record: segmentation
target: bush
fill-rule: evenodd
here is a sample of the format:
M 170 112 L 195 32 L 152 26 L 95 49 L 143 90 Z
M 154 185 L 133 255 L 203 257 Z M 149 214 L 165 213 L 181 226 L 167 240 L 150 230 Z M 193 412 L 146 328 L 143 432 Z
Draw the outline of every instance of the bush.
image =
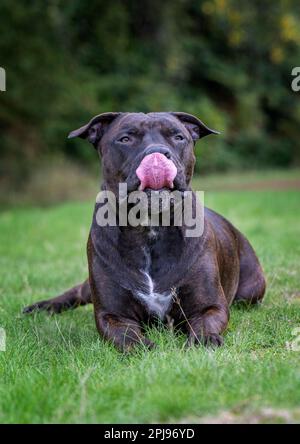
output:
M 102 0 L 63 2 L 29 3 L 22 0 L 12 7 L 11 2 L 3 0 L 0 6 L 1 39 L 0 50 L 7 73 L 7 92 L 1 93 L 0 118 L 1 176 L 17 185 L 28 180 L 32 169 L 50 155 L 63 155 L 86 164 L 93 162 L 93 153 L 79 140 L 67 142 L 67 133 L 90 119 L 92 115 L 107 111 L 135 111 L 180 110 L 195 114 L 211 127 L 222 131 L 221 135 L 202 142 L 196 152 L 200 158 L 201 171 L 223 170 L 251 166 L 291 166 L 300 162 L 299 137 L 300 114 L 297 93 L 291 91 L 291 69 L 300 61 L 300 15 L 297 1 L 241 2 L 237 0 L 170 1 L 146 0 L 139 2 L 128 0 L 109 2 Z

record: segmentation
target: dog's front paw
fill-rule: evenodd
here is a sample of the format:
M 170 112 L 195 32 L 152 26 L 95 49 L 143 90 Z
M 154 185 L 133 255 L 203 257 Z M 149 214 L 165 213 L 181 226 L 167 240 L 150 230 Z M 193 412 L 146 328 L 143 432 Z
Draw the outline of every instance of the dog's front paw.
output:
M 143 344 L 147 349 L 151 350 L 156 348 L 157 346 L 157 344 L 147 338 L 144 338 L 143 340 Z
M 139 349 L 141 347 L 150 350 L 154 349 L 157 345 L 146 337 L 142 337 L 138 340 L 130 341 L 126 340 L 120 345 L 119 346 L 120 350 L 125 353 L 129 353 Z
M 218 334 L 216 333 L 212 333 L 200 336 L 200 337 L 195 335 L 194 333 L 191 333 L 188 339 L 187 344 L 188 347 L 199 345 L 203 345 L 207 347 L 211 347 L 214 348 L 222 346 L 224 342 L 223 338 Z
M 224 341 L 222 337 L 218 334 L 209 334 L 205 336 L 204 336 L 202 340 L 202 341 L 205 346 L 216 348 L 214 347 L 219 347 L 223 345 Z

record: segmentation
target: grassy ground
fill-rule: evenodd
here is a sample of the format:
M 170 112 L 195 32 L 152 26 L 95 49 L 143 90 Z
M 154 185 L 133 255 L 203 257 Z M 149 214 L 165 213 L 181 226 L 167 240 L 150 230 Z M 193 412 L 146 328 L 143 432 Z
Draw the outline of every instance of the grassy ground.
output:
M 225 173 L 218 173 L 198 176 L 194 181 L 194 186 L 206 191 L 247 190 L 265 190 L 296 189 L 300 189 L 300 168 L 295 168 L 293 169 L 285 170 L 281 169 L 273 170 L 275 169 L 256 171 L 258 170 L 250 170 L 242 173 L 240 172 L 229 171 Z
M 263 306 L 252 309 L 232 307 L 230 325 L 225 337 L 225 346 L 215 352 L 200 348 L 182 351 L 183 339 L 162 328 L 151 330 L 148 335 L 159 344 L 157 349 L 150 352 L 141 350 L 130 356 L 122 355 L 98 337 L 93 320 L 92 306 L 51 317 L 41 314 L 27 318 L 20 314 L 21 308 L 33 301 L 54 295 L 85 278 L 87 274 L 85 247 L 93 203 L 71 203 L 45 209 L 30 208 L 5 210 L 0 216 L 0 327 L 5 328 L 7 336 L 7 351 L 0 353 L 0 422 L 37 422 L 138 422 L 199 421 L 228 411 L 231 415 L 242 415 L 245 420 L 263 409 L 272 409 L 271 419 L 262 416 L 258 421 L 276 422 L 294 420 L 296 410 L 300 403 L 300 351 L 292 351 L 286 344 L 294 339 L 293 329 L 300 326 L 300 276 L 299 272 L 300 252 L 300 200 L 298 191 L 260 192 L 206 192 L 206 204 L 222 213 L 247 235 L 256 249 L 267 275 L 268 289 Z

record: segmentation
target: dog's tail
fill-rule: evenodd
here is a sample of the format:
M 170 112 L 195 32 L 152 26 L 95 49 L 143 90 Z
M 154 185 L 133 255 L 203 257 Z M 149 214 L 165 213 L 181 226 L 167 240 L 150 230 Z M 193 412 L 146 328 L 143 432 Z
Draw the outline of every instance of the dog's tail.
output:
M 90 286 L 88 279 L 80 284 L 73 287 L 62 294 L 54 298 L 48 300 L 44 300 L 36 303 L 32 305 L 28 306 L 23 309 L 23 313 L 26 314 L 32 313 L 32 312 L 44 310 L 53 313 L 60 313 L 65 310 L 77 308 L 79 306 L 85 305 L 91 303 L 92 303 Z

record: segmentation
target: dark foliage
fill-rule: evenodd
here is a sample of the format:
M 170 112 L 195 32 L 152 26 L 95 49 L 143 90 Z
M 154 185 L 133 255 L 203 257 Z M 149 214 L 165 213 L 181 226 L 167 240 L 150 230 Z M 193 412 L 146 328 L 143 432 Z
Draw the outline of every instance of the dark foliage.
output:
M 210 126 L 221 131 L 222 136 L 205 139 L 197 150 L 198 164 L 202 172 L 219 169 L 276 166 L 288 166 L 299 162 L 300 93 L 291 91 L 292 68 L 300 64 L 300 5 L 298 0 L 272 0 L 242 2 L 238 0 L 141 0 L 98 0 L 65 2 L 60 0 L 36 1 L 16 1 L 2 0 L 0 6 L 0 63 L 7 71 L 7 91 L 0 93 L 0 127 L 1 175 L 11 178 L 25 178 L 44 157 L 64 154 L 85 163 L 94 158 L 94 154 L 81 140 L 69 142 L 65 139 L 68 131 L 81 125 L 93 115 L 105 111 L 134 110 L 178 110 L 196 114 Z

